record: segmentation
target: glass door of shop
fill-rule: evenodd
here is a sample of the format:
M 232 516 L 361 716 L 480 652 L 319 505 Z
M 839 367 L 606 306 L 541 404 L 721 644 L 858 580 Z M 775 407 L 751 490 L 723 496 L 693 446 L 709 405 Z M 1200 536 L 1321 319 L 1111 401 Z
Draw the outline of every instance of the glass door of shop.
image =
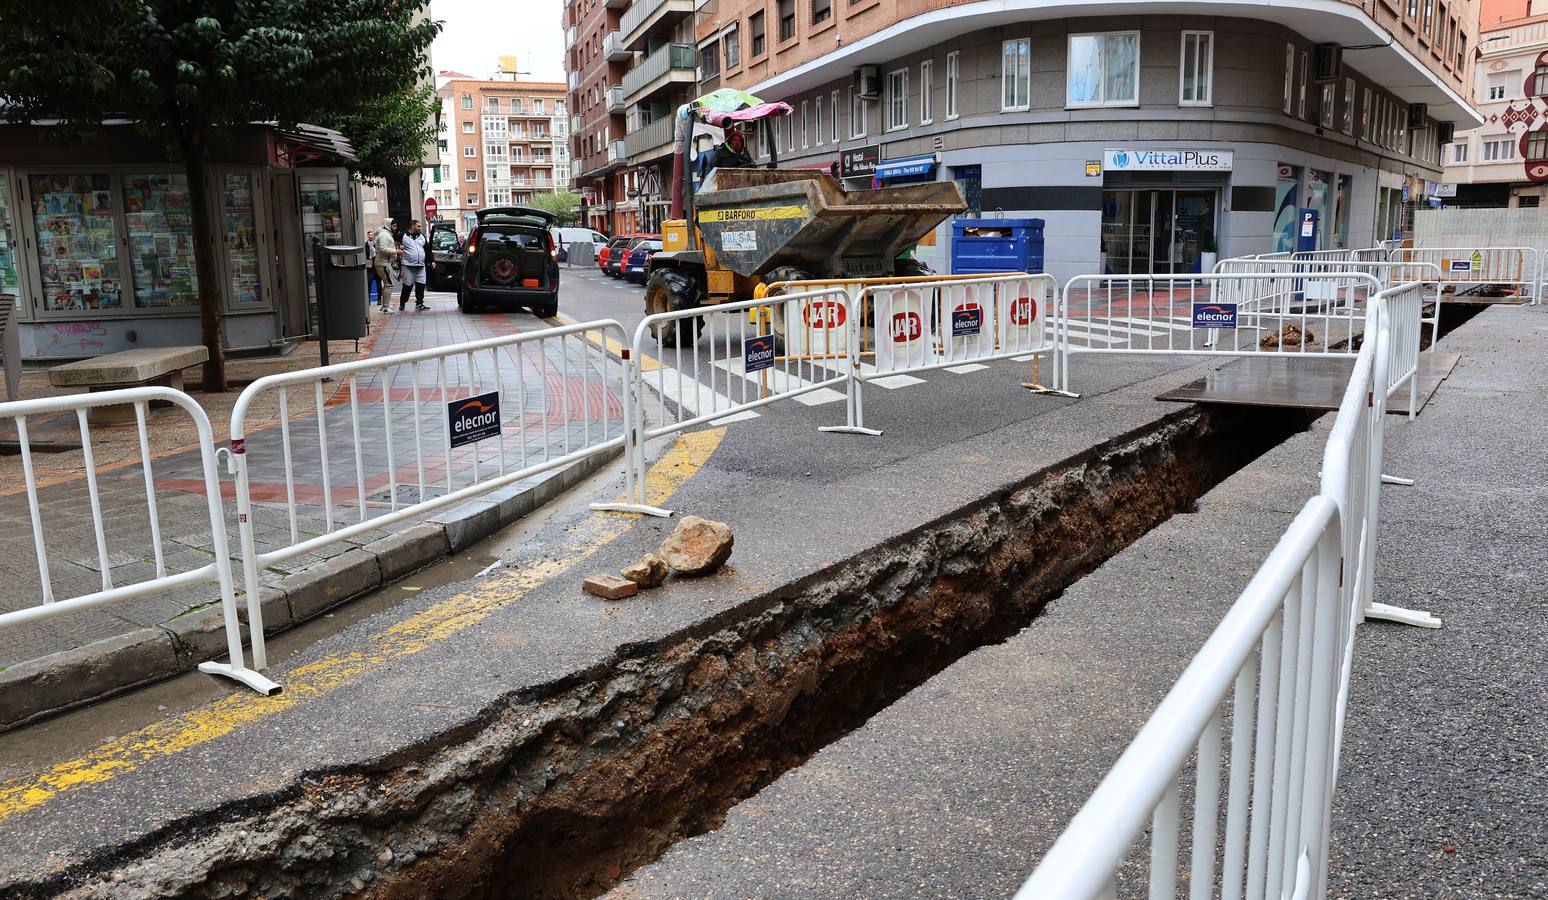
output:
M 1212 189 L 1122 189 L 1104 191 L 1101 232 L 1102 271 L 1107 274 L 1183 274 L 1209 272 L 1208 255 L 1216 252 L 1215 224 L 1218 190 Z

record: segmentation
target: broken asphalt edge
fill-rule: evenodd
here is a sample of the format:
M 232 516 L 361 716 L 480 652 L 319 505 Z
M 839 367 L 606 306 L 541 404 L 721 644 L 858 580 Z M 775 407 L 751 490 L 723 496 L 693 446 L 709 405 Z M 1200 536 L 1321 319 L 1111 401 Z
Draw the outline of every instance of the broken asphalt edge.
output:
M 462 551 L 527 516 L 617 459 L 621 451 L 616 447 L 546 473 L 538 483 L 513 492 L 508 488 L 467 502 L 423 521 L 346 551 L 264 588 L 262 606 L 266 636 L 273 636 L 380 589 L 443 558 Z M 138 629 L 17 664 L 0 672 L 0 732 L 9 731 L 195 670 L 200 662 L 226 657 L 226 641 L 221 606 L 216 602 L 161 624 Z M 237 603 L 244 629 L 248 618 L 239 582 Z M 234 563 L 235 575 L 240 582 L 240 563 Z

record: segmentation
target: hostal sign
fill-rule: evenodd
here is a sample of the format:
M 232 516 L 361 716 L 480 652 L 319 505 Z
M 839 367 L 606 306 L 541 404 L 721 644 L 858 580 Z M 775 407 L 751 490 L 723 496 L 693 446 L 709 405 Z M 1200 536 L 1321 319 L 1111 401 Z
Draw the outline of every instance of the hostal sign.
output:
M 1231 171 L 1233 162 L 1233 152 L 1229 150 L 1192 150 L 1120 148 L 1104 150 L 1103 168 L 1109 172 L 1144 171 Z

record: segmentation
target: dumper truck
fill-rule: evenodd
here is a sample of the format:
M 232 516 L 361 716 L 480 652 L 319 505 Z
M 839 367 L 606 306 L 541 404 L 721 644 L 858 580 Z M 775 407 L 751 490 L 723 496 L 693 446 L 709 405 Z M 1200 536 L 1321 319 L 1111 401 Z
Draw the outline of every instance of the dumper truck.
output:
M 847 190 L 829 174 L 810 169 L 780 170 L 772 121 L 792 112 L 786 103 L 762 103 L 741 92 L 719 91 L 679 108 L 674 133 L 671 218 L 662 224 L 663 249 L 651 258 L 644 299 L 647 315 L 757 298 L 759 286 L 819 279 L 917 276 L 929 272 L 908 253 L 941 222 L 967 208 L 962 193 L 954 182 L 934 183 L 866 190 Z M 709 172 L 695 173 L 693 151 L 695 136 L 734 127 L 761 129 L 771 153 L 768 168 L 717 168 Z M 656 334 L 664 347 L 695 341 L 703 324 L 700 317 L 675 320 Z

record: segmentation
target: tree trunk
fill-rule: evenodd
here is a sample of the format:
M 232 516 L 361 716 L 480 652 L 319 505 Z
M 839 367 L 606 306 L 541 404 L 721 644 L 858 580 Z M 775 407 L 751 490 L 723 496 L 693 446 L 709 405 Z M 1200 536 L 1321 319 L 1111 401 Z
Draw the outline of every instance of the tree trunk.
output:
M 189 194 L 200 313 L 201 338 L 210 355 L 203 369 L 203 391 L 208 394 L 228 391 L 224 354 L 221 303 L 222 290 L 216 258 L 222 249 L 215 232 L 217 218 L 211 214 L 205 180 L 207 159 L 207 151 L 201 134 L 196 133 L 183 137 L 181 147 Z

